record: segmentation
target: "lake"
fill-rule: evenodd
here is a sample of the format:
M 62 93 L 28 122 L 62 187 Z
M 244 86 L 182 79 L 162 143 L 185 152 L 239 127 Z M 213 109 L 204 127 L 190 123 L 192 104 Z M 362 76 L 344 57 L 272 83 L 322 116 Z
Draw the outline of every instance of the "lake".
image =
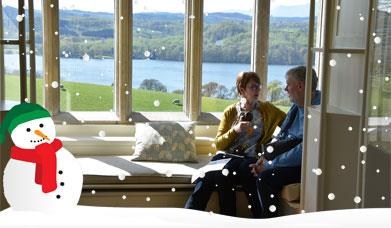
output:
M 114 81 L 114 59 L 91 59 L 87 62 L 77 58 L 60 58 L 60 64 L 61 80 L 67 81 L 78 82 L 91 83 L 103 85 L 111 85 Z M 166 86 L 169 92 L 178 89 L 183 89 L 184 81 L 184 66 L 183 62 L 171 61 L 149 60 L 133 60 L 133 88 L 138 88 L 144 79 L 156 79 Z M 250 70 L 250 64 L 226 63 L 203 63 L 202 84 L 213 81 L 223 85 L 229 89 L 234 86 L 238 72 Z M 286 65 L 268 65 L 268 82 L 276 79 L 285 82 L 285 71 L 294 66 Z M 11 73 L 19 70 L 19 58 L 17 54 L 5 54 L 5 64 L 6 72 Z M 42 75 L 42 56 L 36 56 L 37 74 Z

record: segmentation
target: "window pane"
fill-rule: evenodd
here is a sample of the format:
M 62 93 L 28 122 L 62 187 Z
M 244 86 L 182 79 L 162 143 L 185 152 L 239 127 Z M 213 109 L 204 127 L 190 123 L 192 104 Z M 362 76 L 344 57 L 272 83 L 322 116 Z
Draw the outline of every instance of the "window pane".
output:
M 375 25 L 370 34 L 371 43 L 373 48 L 373 58 L 370 62 L 372 65 L 372 73 L 370 76 L 370 90 L 365 95 L 369 97 L 368 114 L 369 112 L 368 125 L 364 132 L 367 132 L 366 144 L 366 164 L 361 166 L 365 171 L 365 207 L 381 207 L 386 208 L 391 206 L 390 195 L 390 186 L 391 136 L 391 56 L 391 1 L 377 0 L 375 15 Z
M 292 105 L 284 89 L 285 87 L 285 74 L 289 69 L 298 65 L 306 65 L 308 35 L 309 0 L 302 0 L 298 1 L 271 1 L 271 12 L 269 38 L 268 63 L 268 100 L 285 111 Z
M 4 48 L 4 53 L 5 87 L 5 100 L 19 103 L 20 101 L 20 77 L 19 56 L 19 52 L 17 46 L 3 46 Z
M 252 12 L 253 0 L 238 1 L 232 0 L 204 0 L 203 40 L 203 54 L 202 77 L 202 112 L 219 112 L 223 111 L 225 107 L 237 100 L 237 95 L 235 83 L 237 74 L 242 71 L 250 71 L 251 54 Z
M 184 73 L 184 18 L 185 8 L 184 1 L 180 0 L 133 0 L 133 50 L 132 105 L 133 111 L 182 111 L 183 107 Z
M 101 0 L 98 5 L 94 0 L 73 1 L 61 0 L 59 2 L 60 14 L 59 12 L 60 26 L 59 32 L 60 38 L 60 89 L 61 111 L 106 111 L 113 110 L 114 78 L 114 0 Z
M 20 81 L 19 50 L 18 45 L 11 45 L 9 40 L 19 40 L 19 35 L 18 30 L 19 22 L 24 17 L 17 17 L 18 15 L 17 3 L 9 0 L 2 1 L 2 11 L 3 21 L 2 25 L 3 35 L 2 39 L 6 40 L 6 44 L 1 46 L 4 56 L 4 69 L 1 69 L 4 74 L 4 93 L 6 102 L 11 105 L 16 104 L 20 102 Z

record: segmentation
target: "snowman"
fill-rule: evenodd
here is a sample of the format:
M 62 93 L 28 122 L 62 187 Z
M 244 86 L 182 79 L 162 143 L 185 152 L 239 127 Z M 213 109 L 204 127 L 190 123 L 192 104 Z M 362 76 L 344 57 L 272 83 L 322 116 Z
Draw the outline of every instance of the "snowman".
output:
M 56 135 L 54 123 L 48 111 L 39 105 L 30 103 L 23 103 L 13 107 L 7 114 L 4 120 L 1 124 L 0 133 L 0 143 L 3 143 L 6 131 L 10 133 L 14 145 L 11 149 L 11 157 L 6 166 L 4 172 L 3 184 L 5 197 L 12 208 L 16 210 L 28 210 L 51 211 L 66 209 L 77 204 L 81 194 L 83 179 L 82 171 L 74 156 L 63 147 L 61 141 L 55 138 Z

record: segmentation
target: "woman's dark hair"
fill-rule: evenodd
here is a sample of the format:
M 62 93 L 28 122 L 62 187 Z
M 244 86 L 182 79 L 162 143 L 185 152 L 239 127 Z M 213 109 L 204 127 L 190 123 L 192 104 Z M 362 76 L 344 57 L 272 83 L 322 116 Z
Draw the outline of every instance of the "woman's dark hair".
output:
M 257 83 L 260 84 L 260 80 L 258 76 L 255 72 L 240 72 L 237 77 L 236 82 L 236 88 L 239 95 L 240 93 L 240 88 L 246 88 L 247 84 L 252 80 L 253 80 Z

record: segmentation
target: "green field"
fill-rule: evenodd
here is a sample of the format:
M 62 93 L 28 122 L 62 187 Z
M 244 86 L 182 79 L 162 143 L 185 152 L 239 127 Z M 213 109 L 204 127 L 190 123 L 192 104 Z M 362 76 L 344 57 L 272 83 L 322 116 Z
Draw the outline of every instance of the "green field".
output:
M 65 81 L 60 83 L 63 84 L 63 88 L 60 88 L 61 111 L 108 111 L 113 109 L 113 88 L 110 86 L 105 86 L 92 84 L 69 82 Z M 173 104 L 174 99 L 179 99 L 181 104 L 183 101 L 183 95 L 181 94 L 169 93 L 138 89 L 132 89 L 132 102 L 134 111 L 165 111 L 180 112 L 183 108 L 182 106 Z M 237 100 L 229 100 L 207 97 L 202 97 L 202 112 L 221 112 L 230 104 L 234 103 Z M 19 101 L 19 87 L 19 81 L 18 77 L 8 75 L 6 78 L 6 99 L 9 100 Z M 42 93 L 43 95 L 42 79 L 38 78 L 36 81 L 37 87 L 37 103 L 42 104 Z M 282 110 L 287 111 L 290 107 L 280 106 Z M 160 103 L 159 106 L 155 106 L 154 103 L 157 99 Z M 49 84 L 47 89 L 53 89 Z

